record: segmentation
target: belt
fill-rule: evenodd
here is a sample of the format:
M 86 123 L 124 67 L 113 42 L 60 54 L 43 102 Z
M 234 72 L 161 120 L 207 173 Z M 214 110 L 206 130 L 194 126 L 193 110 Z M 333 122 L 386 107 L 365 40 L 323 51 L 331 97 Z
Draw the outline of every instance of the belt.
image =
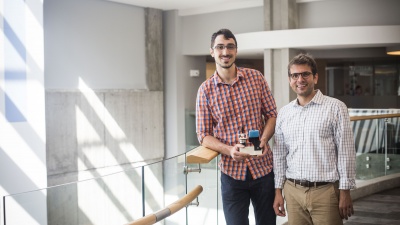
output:
M 305 187 L 316 187 L 329 184 L 333 182 L 313 182 L 305 180 L 297 180 L 289 178 L 286 179 L 292 182 L 296 185 L 299 185 Z

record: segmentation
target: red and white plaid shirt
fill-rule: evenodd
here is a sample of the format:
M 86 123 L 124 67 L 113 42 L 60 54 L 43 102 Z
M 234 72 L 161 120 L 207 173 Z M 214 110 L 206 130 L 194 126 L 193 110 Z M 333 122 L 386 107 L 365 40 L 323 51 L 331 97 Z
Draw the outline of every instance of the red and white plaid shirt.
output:
M 268 85 L 261 72 L 253 69 L 237 67 L 237 79 L 231 84 L 227 84 L 223 82 L 216 72 L 200 86 L 197 94 L 196 109 L 196 130 L 199 142 L 202 143 L 205 136 L 213 136 L 223 143 L 232 146 L 239 143 L 238 134 L 240 127 L 244 127 L 245 131 L 254 130 L 259 130 L 261 138 L 267 119 L 273 117 L 277 117 L 275 101 L 269 89 Z M 240 162 L 234 161 L 230 156 L 222 155 L 219 164 L 221 171 L 226 174 L 237 180 L 245 180 L 246 176 L 246 168 L 248 167 L 253 178 L 256 179 L 264 176 L 271 172 L 273 164 L 272 152 L 268 143 L 264 149 L 267 153 L 261 157 L 253 157 Z

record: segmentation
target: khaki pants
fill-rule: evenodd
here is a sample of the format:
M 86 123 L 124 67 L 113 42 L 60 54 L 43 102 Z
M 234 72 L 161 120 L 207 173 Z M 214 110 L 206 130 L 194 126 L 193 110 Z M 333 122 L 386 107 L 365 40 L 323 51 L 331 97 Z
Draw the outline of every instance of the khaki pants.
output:
M 338 182 L 317 187 L 303 187 L 299 185 L 287 180 L 284 186 L 284 195 L 286 202 L 288 217 L 288 221 L 289 225 L 342 225 L 343 223 L 342 219 L 339 213 L 339 197 Z

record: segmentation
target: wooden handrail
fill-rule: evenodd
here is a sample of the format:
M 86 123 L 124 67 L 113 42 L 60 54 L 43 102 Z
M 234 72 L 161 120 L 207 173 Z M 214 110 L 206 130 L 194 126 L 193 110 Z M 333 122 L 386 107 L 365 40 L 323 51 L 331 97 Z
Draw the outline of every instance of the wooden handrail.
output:
M 354 116 L 350 117 L 350 120 L 353 121 L 365 120 L 374 119 L 391 118 L 400 117 L 400 114 L 379 114 L 381 115 L 376 115 L 360 116 Z
M 215 151 L 205 147 L 201 146 L 198 147 L 188 152 L 186 157 L 187 163 L 192 164 L 206 164 L 208 163 L 217 156 L 218 156 L 219 153 Z M 350 121 L 356 121 L 374 119 L 391 118 L 400 117 L 400 114 L 382 114 L 378 115 L 358 116 L 352 116 L 350 117 Z
M 199 146 L 192 150 L 187 153 L 186 158 L 186 162 L 190 164 L 206 164 L 210 162 L 213 159 L 218 156 L 219 153 L 215 151 L 210 149 L 203 146 Z
M 199 196 L 199 194 L 203 191 L 203 187 L 200 185 L 198 185 L 191 191 L 183 197 L 180 199 L 169 205 L 165 208 L 152 214 L 146 216 L 134 221 L 127 224 L 125 225 L 151 225 L 164 219 L 173 214 L 181 209 L 186 206 Z

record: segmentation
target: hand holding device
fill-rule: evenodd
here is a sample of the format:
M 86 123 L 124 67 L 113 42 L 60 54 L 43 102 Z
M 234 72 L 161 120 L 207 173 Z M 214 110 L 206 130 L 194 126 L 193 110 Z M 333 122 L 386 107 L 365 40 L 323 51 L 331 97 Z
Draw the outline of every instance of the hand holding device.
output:
M 249 153 L 247 154 L 254 155 L 262 155 L 262 150 L 260 146 L 259 131 L 257 130 L 249 130 L 248 135 L 244 132 L 244 128 L 243 127 L 240 129 L 239 136 L 239 142 L 245 146 L 247 147 L 241 148 L 240 147 L 240 152 Z M 247 138 L 253 145 L 254 146 L 246 146 L 246 142 Z

